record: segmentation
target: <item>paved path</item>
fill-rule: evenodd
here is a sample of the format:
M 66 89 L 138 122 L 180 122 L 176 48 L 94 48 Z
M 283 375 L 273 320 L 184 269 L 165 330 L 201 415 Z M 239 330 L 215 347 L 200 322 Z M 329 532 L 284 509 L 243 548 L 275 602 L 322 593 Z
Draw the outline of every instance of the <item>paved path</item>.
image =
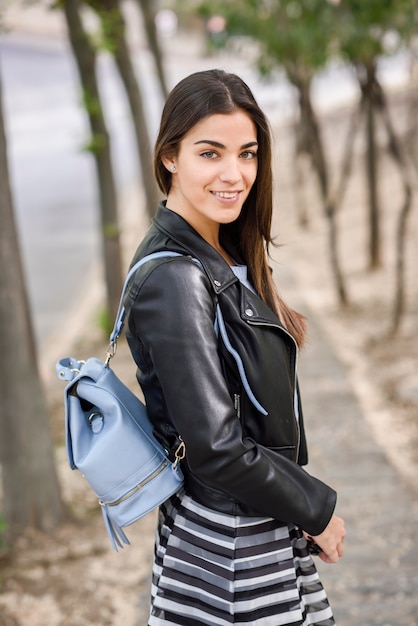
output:
M 300 373 L 304 411 L 306 417 L 310 449 L 310 471 L 335 487 L 339 494 L 338 513 L 345 519 L 348 532 L 346 540 L 346 556 L 336 565 L 319 564 L 323 581 L 333 606 L 338 626 L 418 626 L 418 547 L 416 539 L 418 528 L 418 514 L 414 495 L 410 493 L 376 441 L 349 384 L 345 369 L 337 359 L 328 340 L 308 309 L 310 328 L 310 341 L 300 360 Z

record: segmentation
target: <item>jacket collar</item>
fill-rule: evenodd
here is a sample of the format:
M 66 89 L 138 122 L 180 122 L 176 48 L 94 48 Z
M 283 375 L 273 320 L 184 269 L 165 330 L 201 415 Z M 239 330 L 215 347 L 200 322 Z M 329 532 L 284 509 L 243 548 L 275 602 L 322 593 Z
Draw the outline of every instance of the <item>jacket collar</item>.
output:
M 238 280 L 228 264 L 216 250 L 207 242 L 178 214 L 166 208 L 165 202 L 161 202 L 158 207 L 157 212 L 152 220 L 154 227 L 177 243 L 184 250 L 191 255 L 197 257 L 203 265 L 216 293 L 220 293 Z
M 239 280 L 221 255 L 194 230 L 186 220 L 176 213 L 166 208 L 165 201 L 159 204 L 157 211 L 152 220 L 154 228 L 176 243 L 178 247 L 176 251 L 172 242 L 165 245 L 171 250 L 189 254 L 198 258 L 204 267 L 216 294 L 220 294 L 234 283 L 239 282 Z M 240 305 L 242 318 L 251 323 L 256 321 L 279 328 L 291 339 L 291 345 L 295 347 L 296 343 L 289 333 L 283 326 L 275 314 L 259 297 L 254 295 L 250 291 L 244 290 Z

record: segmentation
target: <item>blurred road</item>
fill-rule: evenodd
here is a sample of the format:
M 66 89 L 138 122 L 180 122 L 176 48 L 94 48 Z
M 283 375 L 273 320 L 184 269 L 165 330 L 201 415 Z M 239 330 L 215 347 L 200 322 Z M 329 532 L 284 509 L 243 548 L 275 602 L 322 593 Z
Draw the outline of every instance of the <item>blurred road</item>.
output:
M 36 333 L 39 340 L 43 340 L 58 326 L 70 304 L 70 296 L 74 299 L 94 260 L 98 257 L 97 210 L 97 193 L 93 158 L 82 149 L 89 137 L 86 118 L 79 104 L 78 78 L 68 48 L 63 44 L 3 37 L 0 41 L 0 60 L 3 85 L 13 195 L 26 271 L 27 284 L 33 309 Z M 107 102 L 112 123 L 119 128 L 113 139 L 114 162 L 119 186 L 123 188 L 131 184 L 135 175 L 135 154 L 130 140 L 129 125 L 110 64 L 105 62 L 100 65 L 103 82 L 107 85 Z

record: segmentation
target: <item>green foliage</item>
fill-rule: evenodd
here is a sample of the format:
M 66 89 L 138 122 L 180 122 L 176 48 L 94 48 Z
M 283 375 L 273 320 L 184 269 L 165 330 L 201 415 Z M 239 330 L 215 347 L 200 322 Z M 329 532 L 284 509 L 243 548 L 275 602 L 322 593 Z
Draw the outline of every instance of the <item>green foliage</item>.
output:
M 108 143 L 107 136 L 102 134 L 96 133 L 91 138 L 89 142 L 84 145 L 83 150 L 92 154 L 100 154 L 106 147 Z
M 114 322 L 110 313 L 108 309 L 100 309 L 97 315 L 97 321 L 99 329 L 103 332 L 106 337 L 108 337 L 112 331 Z
M 3 514 L 0 511 L 0 552 L 2 552 L 6 550 L 10 547 L 8 542 L 6 539 L 7 524 Z
M 104 44 L 107 50 L 113 54 L 117 53 L 119 47 L 119 43 L 124 37 L 124 24 L 121 18 L 119 10 L 115 10 L 104 13 L 104 11 L 100 14 L 102 26 Z
M 338 34 L 339 50 L 342 57 L 355 64 L 370 65 L 377 57 L 387 54 L 392 54 L 409 42 L 414 33 L 418 13 L 417 9 L 418 5 L 417 0 L 341 0 L 336 8 L 336 26 Z
M 120 233 L 120 230 L 118 224 L 112 223 L 106 223 L 103 227 L 103 233 L 105 238 L 108 239 L 112 239 L 118 237 Z
M 418 17 L 418 0 L 208 0 L 204 0 L 199 6 L 199 14 L 206 19 L 217 12 L 227 19 L 229 35 L 235 38 L 246 37 L 258 43 L 256 52 L 258 67 L 262 73 L 268 73 L 281 65 L 285 68 L 290 79 L 309 81 L 315 72 L 323 68 L 329 60 L 338 56 L 356 64 L 367 64 L 377 57 L 386 53 L 392 53 L 407 43 L 414 34 Z M 245 39 L 240 45 L 245 53 Z
M 82 104 L 90 119 L 102 120 L 103 116 L 103 112 L 99 98 L 88 90 L 84 88 L 82 95 Z M 108 143 L 108 136 L 104 133 L 95 132 L 92 136 L 89 142 L 84 146 L 84 150 L 93 154 L 99 154 L 105 149 Z
M 296 72 L 302 72 L 308 81 L 314 72 L 326 65 L 329 54 L 329 48 L 334 36 L 335 7 L 324 0 L 228 0 L 224 2 L 203 2 L 200 7 L 200 12 L 207 15 L 209 10 L 223 14 L 227 21 L 229 34 L 236 37 L 248 37 L 258 42 L 258 55 L 257 62 L 260 69 L 264 74 L 279 66 L 284 66 L 291 76 Z
M 96 12 L 100 20 L 101 26 L 100 41 L 96 43 L 100 49 L 105 50 L 112 54 L 117 54 L 119 47 L 119 43 L 124 37 L 125 27 L 121 13 L 118 7 L 110 8 L 106 8 L 103 3 L 97 0 L 87 0 L 87 4 Z
M 84 89 L 82 95 L 82 104 L 89 116 L 94 117 L 98 117 L 102 116 L 102 109 L 100 101 L 95 95 L 91 94 L 88 90 Z

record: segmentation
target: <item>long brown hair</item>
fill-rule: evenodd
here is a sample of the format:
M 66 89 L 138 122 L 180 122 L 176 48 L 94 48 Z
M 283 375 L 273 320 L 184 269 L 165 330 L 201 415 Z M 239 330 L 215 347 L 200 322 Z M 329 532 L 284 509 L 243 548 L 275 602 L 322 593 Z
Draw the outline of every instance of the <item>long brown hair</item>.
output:
M 171 92 L 165 104 L 155 148 L 154 169 L 157 181 L 164 194 L 169 195 L 172 176 L 163 164 L 162 157 L 177 155 L 181 140 L 201 120 L 213 114 L 229 114 L 239 110 L 245 111 L 251 118 L 257 129 L 258 153 L 258 166 L 256 180 L 243 206 L 239 217 L 233 224 L 220 224 L 220 241 L 227 247 L 234 247 L 248 267 L 249 278 L 262 299 L 276 312 L 285 328 L 291 333 L 299 346 L 303 345 L 306 329 L 304 317 L 286 305 L 279 295 L 274 284 L 268 262 L 268 249 L 272 243 L 271 228 L 273 205 L 272 154 L 270 125 L 248 86 L 237 75 L 214 69 L 194 73 L 178 83 Z

